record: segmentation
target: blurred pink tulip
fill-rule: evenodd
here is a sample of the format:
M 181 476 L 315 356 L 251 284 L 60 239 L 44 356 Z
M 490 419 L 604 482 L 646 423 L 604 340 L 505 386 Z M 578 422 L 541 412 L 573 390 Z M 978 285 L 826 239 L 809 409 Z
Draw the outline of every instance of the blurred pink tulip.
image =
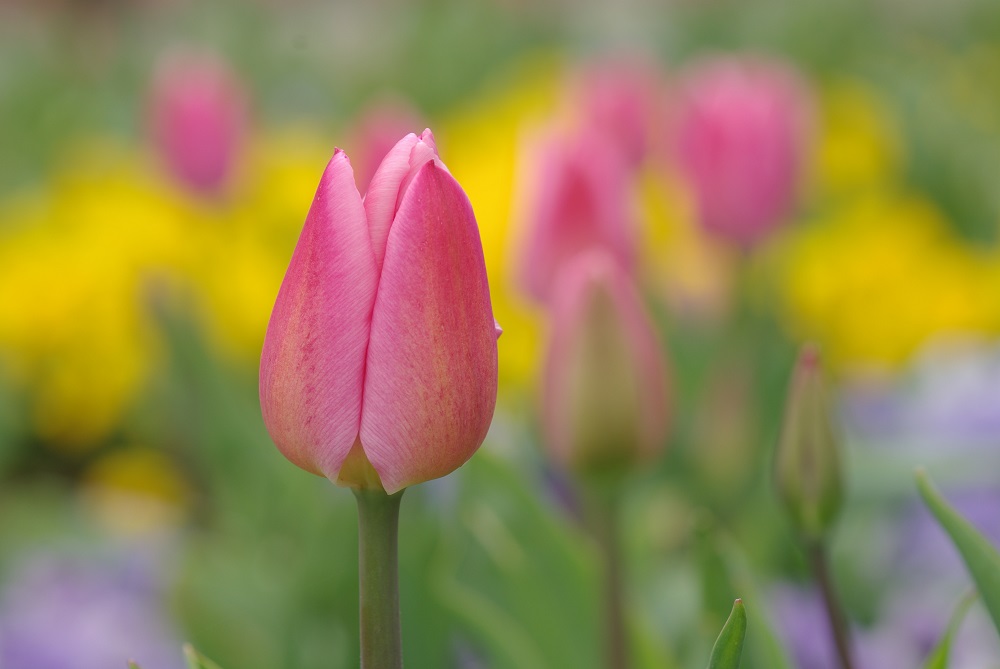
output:
M 561 271 L 553 299 L 553 328 L 549 342 L 543 399 L 543 420 L 547 444 L 555 460 L 572 470 L 584 473 L 612 472 L 656 455 L 664 444 L 668 421 L 668 389 L 666 366 L 653 325 L 629 277 L 610 255 L 599 250 L 581 254 Z
M 196 192 L 210 195 L 221 191 L 229 180 L 244 143 L 248 122 L 248 100 L 241 82 L 224 61 L 212 55 L 197 53 L 173 53 L 164 58 L 155 72 L 149 99 L 149 123 L 153 142 L 162 159 L 177 180 Z
M 555 277 L 563 265 L 582 252 L 593 249 L 604 249 L 630 272 L 635 260 L 635 236 L 628 166 L 621 153 L 609 138 L 598 132 L 568 137 L 555 135 L 536 143 L 531 165 L 536 171 L 524 180 L 524 190 L 529 192 L 523 203 L 524 241 L 519 258 L 518 272 L 523 289 L 532 297 L 543 304 L 549 302 Z
M 422 122 L 419 115 L 406 100 L 393 97 L 380 99 L 366 107 L 360 112 L 349 136 L 353 138 L 350 153 L 353 157 L 352 162 L 359 191 L 364 192 L 385 155 L 395 146 L 399 137 L 406 134 L 409 128 L 420 127 Z
M 582 70 L 571 88 L 571 103 L 579 108 L 584 125 L 592 130 L 606 133 L 618 146 L 630 166 L 638 166 L 645 159 L 654 141 L 652 129 L 655 121 L 662 117 L 660 76 L 652 65 L 636 58 L 611 60 L 595 64 Z
M 412 484 L 446 475 L 464 463 L 483 442 L 492 418 L 497 392 L 497 337 L 479 232 L 467 195 L 439 160 L 430 130 L 419 136 L 407 135 L 388 153 L 373 178 L 364 200 L 358 193 L 348 156 L 338 149 L 327 166 L 278 295 L 266 333 L 260 368 L 260 398 L 265 425 L 281 452 L 297 466 L 346 486 L 383 489 L 390 494 Z
M 796 194 L 810 122 L 811 107 L 805 87 L 791 70 L 783 64 L 762 59 L 743 59 L 718 57 L 690 65 L 683 77 L 675 129 L 677 160 L 695 195 L 701 223 L 708 232 L 733 241 L 742 246 L 752 246 L 785 221 Z

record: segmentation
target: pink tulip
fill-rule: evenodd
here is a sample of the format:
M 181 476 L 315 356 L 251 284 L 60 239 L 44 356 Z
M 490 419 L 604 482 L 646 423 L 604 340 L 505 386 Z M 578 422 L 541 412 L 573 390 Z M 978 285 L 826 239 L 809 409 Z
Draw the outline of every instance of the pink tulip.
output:
M 388 153 L 373 178 L 364 200 L 358 193 L 348 156 L 338 149 L 325 170 L 277 298 L 266 333 L 260 368 L 260 398 L 265 425 L 281 452 L 297 466 L 343 485 L 360 488 L 383 488 L 390 494 L 415 483 L 444 476 L 463 464 L 482 443 L 491 421 L 497 393 L 497 336 L 480 238 L 474 215 L 466 195 L 438 158 L 430 130 L 419 136 L 407 135 Z
M 683 78 L 675 127 L 677 160 L 695 195 L 701 223 L 708 232 L 731 240 L 742 246 L 751 246 L 785 221 L 794 200 L 801 172 L 810 108 L 804 86 L 793 72 L 781 64 L 769 61 L 718 57 L 690 66 Z
M 376 170 L 387 153 L 397 142 L 400 136 L 406 134 L 408 128 L 419 127 L 421 123 L 419 114 L 404 100 L 391 97 L 387 97 L 370 104 L 359 114 L 350 135 L 353 139 L 351 148 L 352 161 L 359 190 L 366 190 Z
M 608 253 L 599 251 L 583 253 L 561 271 L 553 299 L 553 328 L 549 342 L 543 399 L 543 420 L 547 443 L 555 460 L 570 469 L 585 473 L 609 472 L 656 455 L 663 445 L 668 423 L 668 392 L 665 362 L 652 323 L 629 277 Z
M 661 116 L 661 104 L 660 77 L 652 65 L 637 58 L 624 58 L 595 64 L 581 71 L 572 87 L 571 102 L 579 107 L 584 124 L 593 130 L 606 133 L 618 146 L 630 166 L 638 166 L 645 158 L 654 140 L 652 129 L 655 120 Z
M 179 52 L 165 58 L 155 74 L 149 100 L 149 121 L 153 142 L 166 166 L 179 181 L 196 192 L 211 194 L 221 191 L 230 178 L 244 142 L 248 123 L 247 96 L 238 78 L 222 60 L 211 55 Z
M 629 177 L 630 171 L 623 155 L 609 138 L 598 132 L 569 137 L 554 135 L 536 143 L 533 165 L 535 172 L 526 179 L 525 190 L 530 191 L 524 201 L 524 243 L 519 259 L 519 275 L 523 289 L 538 302 L 547 303 L 550 299 L 555 277 L 562 266 L 584 251 L 601 248 L 610 253 L 624 267 L 631 269 L 635 261 L 635 237 Z

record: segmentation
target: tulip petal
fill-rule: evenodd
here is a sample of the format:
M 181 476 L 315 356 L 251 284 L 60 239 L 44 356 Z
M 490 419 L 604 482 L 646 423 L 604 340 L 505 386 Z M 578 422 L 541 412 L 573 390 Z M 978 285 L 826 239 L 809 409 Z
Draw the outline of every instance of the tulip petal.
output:
M 423 165 L 407 190 L 391 227 L 373 315 L 360 434 L 364 450 L 389 494 L 410 484 L 446 475 L 465 462 L 483 441 L 492 418 L 497 390 L 497 339 L 481 243 L 472 208 L 464 192 L 437 159 Z
M 266 334 L 260 369 L 260 396 L 264 421 L 274 442 L 288 459 L 303 469 L 335 479 L 356 438 L 359 431 L 367 345 L 378 278 L 362 201 L 355 186 L 352 168 L 345 154 L 338 149 L 325 170 L 279 292 Z
M 408 134 L 393 147 L 385 156 L 371 180 L 364 202 L 372 243 L 379 269 L 382 267 L 389 230 L 400 202 L 400 196 L 421 166 L 436 157 L 436 147 L 430 130 L 426 130 L 418 137 L 412 133 Z

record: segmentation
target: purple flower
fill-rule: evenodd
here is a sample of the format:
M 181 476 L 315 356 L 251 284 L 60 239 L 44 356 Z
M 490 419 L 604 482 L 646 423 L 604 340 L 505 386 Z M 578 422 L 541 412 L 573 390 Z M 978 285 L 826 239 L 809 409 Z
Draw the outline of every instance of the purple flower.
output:
M 127 660 L 134 659 L 145 669 L 179 669 L 183 666 L 179 638 L 163 613 L 157 585 L 145 574 L 131 566 L 78 558 L 36 554 L 4 574 L 5 585 L 0 595 L 0 666 L 4 669 L 106 669 L 125 666 Z

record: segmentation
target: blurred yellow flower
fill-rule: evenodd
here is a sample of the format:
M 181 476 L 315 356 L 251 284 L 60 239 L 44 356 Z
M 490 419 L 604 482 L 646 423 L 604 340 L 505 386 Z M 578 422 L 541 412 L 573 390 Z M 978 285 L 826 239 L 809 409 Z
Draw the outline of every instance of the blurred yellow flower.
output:
M 81 501 L 101 525 L 114 534 L 131 535 L 174 528 L 179 525 L 191 506 L 191 493 L 181 473 L 173 462 L 163 453 L 145 447 L 131 447 L 114 451 L 103 456 L 84 471 Z
M 807 188 L 811 197 L 825 198 L 841 196 L 868 189 L 883 187 L 897 182 L 903 161 L 903 145 L 893 117 L 886 104 L 872 88 L 859 80 L 839 79 L 820 89 L 817 136 Z
M 36 429 L 45 440 L 72 450 L 88 447 L 111 430 L 144 382 L 155 362 L 157 342 L 147 309 L 150 296 L 186 263 L 190 239 L 177 224 L 185 219 L 183 205 L 149 178 L 139 159 L 107 145 L 95 144 L 73 155 L 66 168 L 43 190 L 0 206 L 0 324 L 0 358 L 3 368 L 30 391 Z
M 474 208 L 482 239 L 495 316 L 505 331 L 499 345 L 500 394 L 512 397 L 534 384 L 541 340 L 539 311 L 520 294 L 513 274 L 515 245 L 513 219 L 516 215 L 516 205 L 512 205 L 521 141 L 526 129 L 538 124 L 555 110 L 563 74 L 560 62 L 555 57 L 541 56 L 521 64 L 500 81 L 446 118 L 435 132 L 443 159 L 465 190 Z
M 789 329 L 799 339 L 814 339 L 823 344 L 833 366 L 892 367 L 904 363 L 911 354 L 934 337 L 972 333 L 994 334 L 1000 332 L 1000 269 L 989 256 L 963 244 L 954 236 L 940 212 L 920 197 L 872 194 L 836 208 L 813 223 L 788 234 L 775 251 L 776 285 Z

